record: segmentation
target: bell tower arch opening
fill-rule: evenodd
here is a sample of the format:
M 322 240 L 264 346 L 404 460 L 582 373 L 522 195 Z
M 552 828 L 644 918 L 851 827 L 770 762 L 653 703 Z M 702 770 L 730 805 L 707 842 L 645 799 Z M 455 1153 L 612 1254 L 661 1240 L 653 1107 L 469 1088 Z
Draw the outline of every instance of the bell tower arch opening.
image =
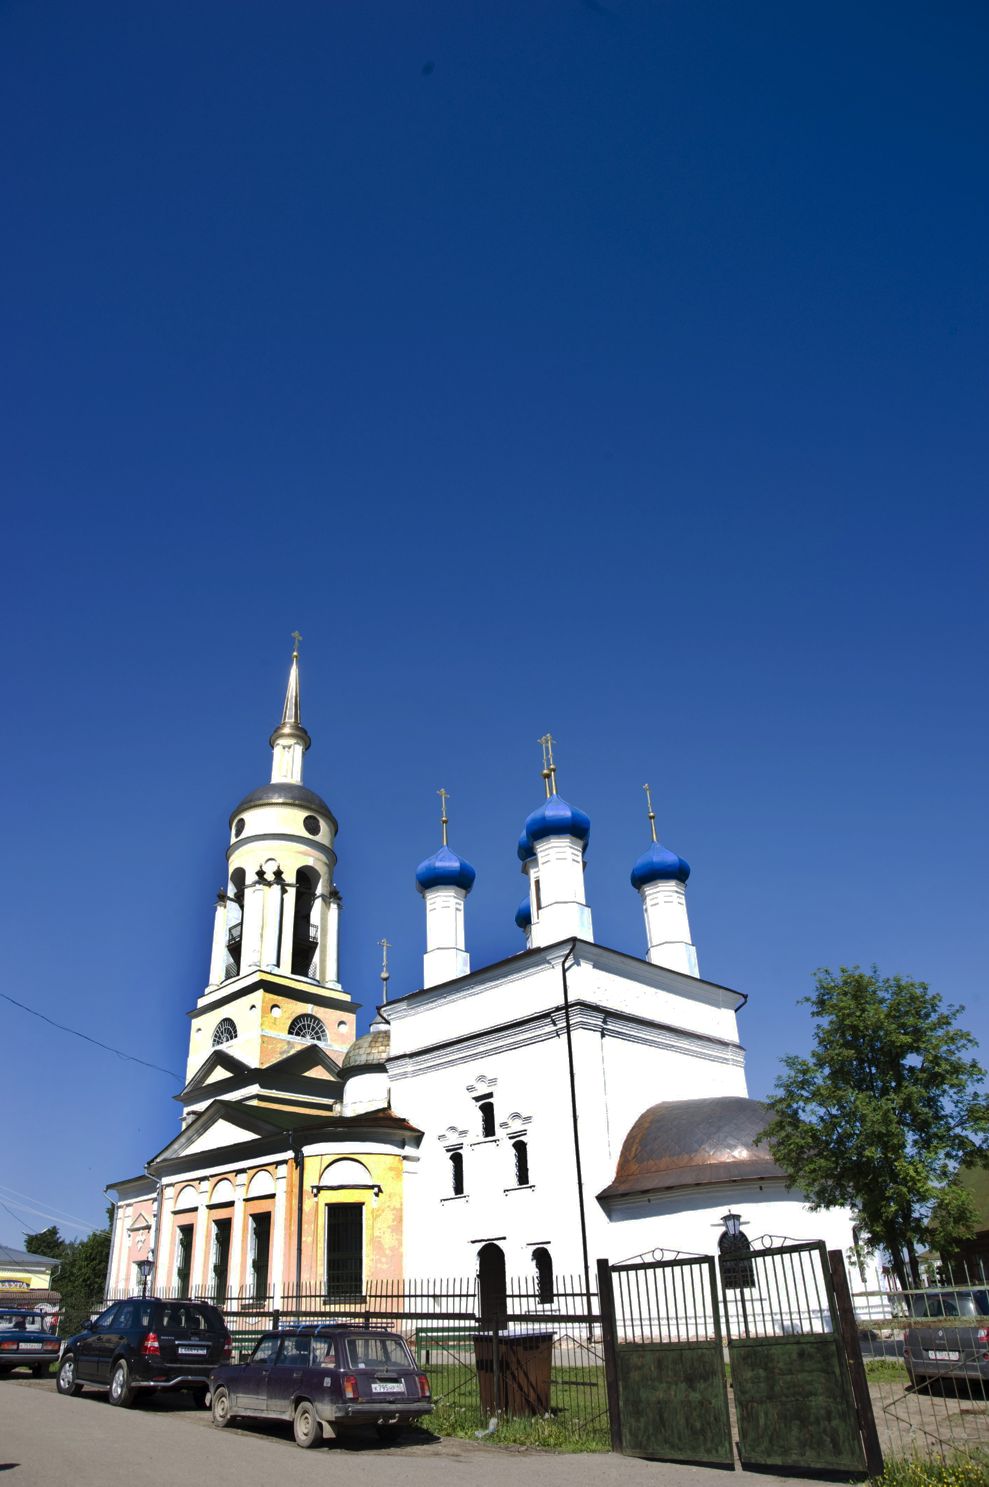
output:
M 296 874 L 295 904 L 292 928 L 292 946 L 291 969 L 293 975 L 307 977 L 314 975 L 313 968 L 317 961 L 319 944 L 319 926 L 315 911 L 317 907 L 320 884 L 319 876 L 315 870 L 301 867 Z

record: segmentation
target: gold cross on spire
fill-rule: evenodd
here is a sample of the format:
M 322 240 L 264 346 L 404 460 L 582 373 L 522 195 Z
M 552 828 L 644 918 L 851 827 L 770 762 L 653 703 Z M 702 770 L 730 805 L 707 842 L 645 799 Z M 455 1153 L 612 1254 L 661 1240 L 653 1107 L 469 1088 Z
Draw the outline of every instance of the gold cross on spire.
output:
M 382 938 L 378 943 L 382 950 L 382 969 L 380 973 L 380 978 L 383 985 L 383 1001 L 387 1001 L 388 984 L 390 977 L 390 973 L 388 969 L 388 951 L 391 945 L 387 938 Z
M 448 846 L 448 818 L 446 806 L 449 794 L 444 788 L 440 788 L 436 793 L 441 797 L 441 816 L 442 846 Z
M 553 756 L 553 736 L 548 732 L 537 741 L 542 745 L 543 757 L 543 766 L 541 774 L 545 784 L 547 798 L 556 793 L 556 768 Z
M 650 785 L 647 783 L 642 787 L 646 795 L 648 810 L 648 818 L 650 822 L 652 841 L 657 843 L 657 835 L 655 822 L 656 818 L 652 802 Z
M 296 630 L 292 632 L 292 636 L 294 643 L 293 654 L 293 658 L 298 658 L 299 650 L 299 643 L 303 636 Z

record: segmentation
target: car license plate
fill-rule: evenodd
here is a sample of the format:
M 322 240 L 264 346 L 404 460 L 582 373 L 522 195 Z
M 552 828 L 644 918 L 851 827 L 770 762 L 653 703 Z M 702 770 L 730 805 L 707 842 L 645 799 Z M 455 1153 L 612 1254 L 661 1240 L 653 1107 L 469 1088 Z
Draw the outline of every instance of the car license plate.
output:
M 401 1383 L 386 1383 L 372 1382 L 372 1393 L 379 1394 L 387 1393 L 391 1394 L 396 1393 L 404 1393 L 404 1389 Z
M 956 1351 L 950 1351 L 940 1350 L 938 1351 L 929 1351 L 927 1356 L 931 1359 L 937 1361 L 948 1361 L 952 1362 L 959 1361 L 961 1355 Z
M 41 1351 L 43 1347 L 42 1342 L 19 1342 L 19 1351 L 23 1351 L 27 1350 L 32 1351 Z
M 206 1357 L 208 1349 L 204 1346 L 182 1345 L 180 1343 L 177 1350 L 180 1356 Z

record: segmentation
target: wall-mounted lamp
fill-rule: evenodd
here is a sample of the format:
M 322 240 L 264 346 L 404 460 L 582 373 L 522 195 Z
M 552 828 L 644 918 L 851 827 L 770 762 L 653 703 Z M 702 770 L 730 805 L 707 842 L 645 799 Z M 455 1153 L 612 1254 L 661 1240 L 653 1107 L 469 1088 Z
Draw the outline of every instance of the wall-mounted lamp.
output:
M 137 1261 L 137 1268 L 141 1278 L 142 1286 L 142 1300 L 146 1298 L 148 1281 L 154 1268 L 154 1261 L 150 1256 Z

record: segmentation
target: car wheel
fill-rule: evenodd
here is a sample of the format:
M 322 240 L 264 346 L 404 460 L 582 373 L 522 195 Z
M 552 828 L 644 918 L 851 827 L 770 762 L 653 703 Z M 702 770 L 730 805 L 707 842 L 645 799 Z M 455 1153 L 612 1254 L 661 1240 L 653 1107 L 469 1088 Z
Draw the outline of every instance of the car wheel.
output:
M 71 1396 L 78 1396 L 82 1391 L 82 1387 L 76 1378 L 76 1359 L 71 1353 L 64 1356 L 59 1367 L 56 1382 L 57 1391 L 61 1394 Z
M 211 1402 L 212 1423 L 219 1428 L 224 1428 L 232 1424 L 232 1418 L 229 1395 L 227 1389 L 221 1386 L 213 1391 Z
M 189 1391 L 195 1406 L 200 1409 L 210 1408 L 211 1396 L 208 1388 L 194 1388 Z
M 310 1449 L 321 1443 L 322 1439 L 321 1425 L 312 1402 L 308 1400 L 301 1400 L 296 1407 L 293 1421 L 295 1443 L 305 1449 Z
M 46 1363 L 32 1365 L 31 1370 L 32 1377 L 39 1378 L 48 1376 L 50 1369 L 50 1365 Z
M 130 1407 L 134 1403 L 135 1391 L 130 1381 L 128 1365 L 125 1360 L 121 1359 L 114 1365 L 111 1376 L 109 1390 L 109 1401 L 111 1405 L 124 1408 Z

